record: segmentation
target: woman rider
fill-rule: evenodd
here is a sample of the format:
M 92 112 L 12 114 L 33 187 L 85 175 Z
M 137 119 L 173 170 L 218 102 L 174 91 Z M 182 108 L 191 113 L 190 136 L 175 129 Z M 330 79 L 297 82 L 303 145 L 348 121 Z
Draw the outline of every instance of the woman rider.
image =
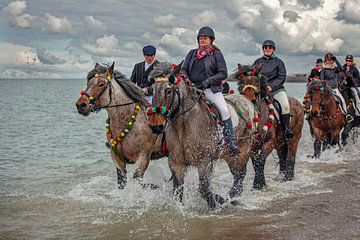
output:
M 346 62 L 344 66 L 343 65 L 343 70 L 345 74 L 351 77 L 353 81 L 355 86 L 350 88 L 352 90 L 355 100 L 355 107 L 356 111 L 355 112 L 357 116 L 360 116 L 360 100 L 358 94 L 358 93 L 360 90 L 360 79 L 359 72 L 354 61 L 354 59 L 353 55 L 349 55 L 351 54 L 347 55 L 346 54 L 345 60 Z
M 262 70 L 262 74 L 266 77 L 267 83 L 267 88 L 268 94 L 278 101 L 281 107 L 281 114 L 280 119 L 284 127 L 284 137 L 287 139 L 291 139 L 294 135 L 290 128 L 290 107 L 288 98 L 284 87 L 284 83 L 286 79 L 286 69 L 283 61 L 275 55 L 275 45 L 274 41 L 270 40 L 265 40 L 262 45 L 263 56 L 259 58 L 255 61 L 253 65 L 263 65 Z
M 239 154 L 239 150 L 233 140 L 233 126 L 229 111 L 222 92 L 223 88 L 222 85 L 222 81 L 227 78 L 227 69 L 225 60 L 221 51 L 212 43 L 215 39 L 215 34 L 212 28 L 205 26 L 200 29 L 197 35 L 198 48 L 190 51 L 187 55 L 181 69 L 184 75 L 190 79 L 190 80 L 197 88 L 204 89 L 204 93 L 208 100 L 215 104 L 220 111 L 223 120 L 224 132 L 224 136 L 230 155 L 234 156 Z
M 320 80 L 326 80 L 331 88 L 333 92 L 333 94 L 340 98 L 340 102 L 341 108 L 343 112 L 346 116 L 346 120 L 349 122 L 353 120 L 352 116 L 347 114 L 347 110 L 346 103 L 338 88 L 337 75 L 337 74 L 343 70 L 343 69 L 340 63 L 332 53 L 328 52 L 327 54 L 326 52 L 324 59 L 325 61 L 323 69 L 320 74 Z

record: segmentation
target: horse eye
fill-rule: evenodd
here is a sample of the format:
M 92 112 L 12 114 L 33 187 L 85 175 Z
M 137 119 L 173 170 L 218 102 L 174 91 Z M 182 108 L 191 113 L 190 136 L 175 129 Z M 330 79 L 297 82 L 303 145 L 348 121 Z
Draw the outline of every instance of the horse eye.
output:
M 102 82 L 100 84 L 99 82 L 99 87 L 102 87 L 106 84 Z

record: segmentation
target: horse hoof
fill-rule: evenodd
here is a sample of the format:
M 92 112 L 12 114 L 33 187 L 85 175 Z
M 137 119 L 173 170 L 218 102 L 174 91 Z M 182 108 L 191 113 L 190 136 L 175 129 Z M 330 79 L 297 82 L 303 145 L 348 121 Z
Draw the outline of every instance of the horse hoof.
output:
M 215 194 L 215 201 L 221 205 L 223 205 L 226 201 L 224 198 L 217 194 Z
M 253 190 L 262 190 L 266 188 L 266 184 L 264 183 L 258 183 L 253 185 Z
M 230 198 L 234 198 L 240 196 L 242 194 L 243 190 L 243 188 L 235 189 L 237 188 L 232 188 L 229 192 L 229 194 Z

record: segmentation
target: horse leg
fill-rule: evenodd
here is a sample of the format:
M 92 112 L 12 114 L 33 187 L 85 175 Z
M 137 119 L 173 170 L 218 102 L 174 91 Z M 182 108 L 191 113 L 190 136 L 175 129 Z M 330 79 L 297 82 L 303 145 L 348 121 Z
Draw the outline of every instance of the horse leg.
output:
M 117 179 L 118 189 L 122 190 L 122 188 L 123 190 L 125 186 L 127 182 L 127 180 L 126 173 L 124 173 L 118 168 L 116 168 L 117 175 Z
M 314 143 L 313 147 L 314 145 L 314 153 L 313 158 L 320 158 L 321 152 L 321 144 L 322 144 L 320 139 L 315 139 Z
M 349 136 L 349 134 L 352 128 L 352 122 L 348 123 L 346 123 L 346 124 L 343 131 L 342 130 L 341 137 L 341 141 L 342 145 L 347 145 L 347 139 Z
M 246 175 L 246 168 L 247 162 L 249 159 L 249 154 L 251 145 L 246 142 L 242 142 L 239 144 L 240 148 L 240 153 L 238 158 L 236 157 L 232 157 L 226 158 L 228 165 L 233 176 L 234 180 L 233 184 L 229 192 L 229 196 L 232 198 L 239 196 L 240 196 L 243 191 L 243 181 Z
M 297 150 L 300 137 L 298 138 L 293 138 L 289 143 L 288 149 L 288 153 L 286 159 L 286 166 L 285 173 L 283 179 L 285 181 L 291 181 L 294 177 L 294 169 L 296 157 Z
M 117 179 L 118 189 L 122 190 L 126 186 L 127 180 L 126 173 L 127 173 L 126 169 L 126 165 L 124 161 L 120 160 L 113 151 L 110 151 L 111 156 L 114 163 L 116 167 L 117 177 Z
M 279 158 L 279 174 L 283 177 L 285 176 L 286 172 L 287 159 L 289 146 L 288 143 L 283 143 L 285 144 L 280 145 L 278 149 L 277 150 L 277 154 Z
M 260 190 L 266 187 L 266 183 L 265 179 L 264 170 L 266 160 L 266 156 L 263 150 L 261 150 L 260 153 L 256 154 L 255 157 L 256 158 L 251 158 L 253 165 L 255 173 L 253 184 L 253 189 Z
M 184 180 L 185 166 L 181 164 L 177 164 L 173 163 L 169 158 L 169 166 L 172 174 L 173 186 L 173 194 L 175 199 L 181 202 L 182 202 L 183 198 L 184 186 Z
M 150 153 L 147 153 L 141 152 L 135 164 L 135 169 L 136 169 L 133 176 L 134 179 L 138 179 L 143 178 L 144 175 L 149 165 L 150 159 Z M 149 187 L 149 188 L 153 190 L 158 188 L 160 187 L 156 185 L 151 183 L 141 183 L 141 185 L 145 188 Z
M 203 163 L 198 167 L 199 183 L 199 191 L 202 197 L 203 198 L 207 201 L 208 207 L 213 210 L 216 206 L 215 197 L 213 193 L 211 192 L 210 187 L 210 178 L 212 171 L 213 167 L 213 163 L 210 159 L 210 161 L 206 161 L 206 159 L 202 159 Z M 216 197 L 223 203 L 224 199 L 219 196 Z

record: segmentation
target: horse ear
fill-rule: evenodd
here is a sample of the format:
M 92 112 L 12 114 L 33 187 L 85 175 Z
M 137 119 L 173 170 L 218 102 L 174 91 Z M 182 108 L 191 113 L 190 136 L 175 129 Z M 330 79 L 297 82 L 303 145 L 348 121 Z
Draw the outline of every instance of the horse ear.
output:
M 96 68 L 101 64 L 97 63 L 95 64 L 95 68 Z
M 112 75 L 114 70 L 115 60 L 112 64 L 107 70 L 108 71 L 110 75 Z
M 183 59 L 180 64 L 176 65 L 176 67 L 175 67 L 173 72 L 174 72 L 175 75 L 178 75 L 180 71 L 184 61 Z
M 240 74 L 242 66 L 239 62 L 238 64 L 238 71 Z
M 263 65 L 264 64 L 258 64 L 260 65 L 256 66 L 256 68 L 255 72 L 257 73 L 261 72 Z

